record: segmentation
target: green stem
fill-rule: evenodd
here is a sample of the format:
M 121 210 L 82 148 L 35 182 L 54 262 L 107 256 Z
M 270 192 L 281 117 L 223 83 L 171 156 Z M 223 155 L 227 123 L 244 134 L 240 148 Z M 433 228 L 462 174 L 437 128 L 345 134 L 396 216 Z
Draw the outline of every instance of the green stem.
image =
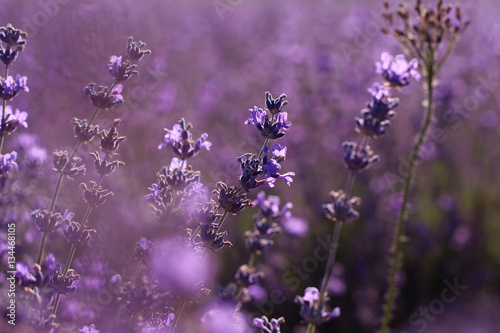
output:
M 432 121 L 433 113 L 433 84 L 435 73 L 433 58 L 431 53 L 429 61 L 430 65 L 427 68 L 427 91 L 428 95 L 426 111 L 422 126 L 410 155 L 408 172 L 406 176 L 403 191 L 403 202 L 396 226 L 393 240 L 390 252 L 391 257 L 388 288 L 385 297 L 385 304 L 383 308 L 383 315 L 381 325 L 381 333 L 388 333 L 391 318 L 395 300 L 398 293 L 397 287 L 395 282 L 397 272 L 400 268 L 403 254 L 403 246 L 405 239 L 403 229 L 403 225 L 407 219 L 408 215 L 408 208 L 409 200 L 415 177 L 416 164 L 421 147 L 424 141 Z

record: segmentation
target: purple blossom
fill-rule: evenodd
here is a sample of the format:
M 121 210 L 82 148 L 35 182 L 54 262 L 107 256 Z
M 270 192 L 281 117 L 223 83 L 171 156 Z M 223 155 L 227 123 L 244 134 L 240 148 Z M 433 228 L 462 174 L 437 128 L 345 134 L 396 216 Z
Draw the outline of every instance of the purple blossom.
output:
M 114 78 L 116 82 L 122 82 L 128 80 L 132 75 L 136 75 L 139 73 L 136 69 L 137 65 L 129 63 L 131 61 L 123 61 L 123 57 L 112 56 L 110 60 L 110 64 L 108 64 L 108 68 L 110 73 Z
M 275 179 L 284 179 L 288 187 L 293 181 L 292 176 L 296 176 L 294 172 L 288 172 L 284 174 L 280 174 L 281 166 L 279 162 L 284 160 L 286 152 L 286 148 L 282 147 L 277 143 L 272 147 L 272 155 L 273 155 L 271 159 L 268 158 L 269 148 L 266 146 L 263 147 L 264 156 L 263 159 L 263 169 L 265 173 L 266 178 L 266 182 L 270 187 L 274 187 Z
M 380 160 L 379 155 L 373 155 L 373 151 L 371 150 L 369 146 L 361 146 L 357 143 L 345 141 L 342 145 L 344 152 L 343 160 L 345 164 L 349 169 L 354 171 L 359 172 L 371 166 L 371 164 Z
M 360 203 L 360 199 L 357 197 L 350 198 L 349 200 L 342 190 L 330 192 L 330 198 L 332 202 L 327 204 L 322 205 L 323 211 L 326 217 L 331 220 L 334 221 L 350 222 L 357 219 L 359 217 L 359 213 L 353 209 L 353 205 L 357 205 Z
M 9 173 L 12 168 L 18 169 L 18 164 L 16 163 L 17 155 L 17 154 L 14 150 L 13 152 L 1 155 L 0 156 L 0 177 L 3 176 L 7 175 L 7 173 Z
M 121 94 L 123 87 L 121 84 L 117 84 L 114 88 L 110 90 L 110 88 L 106 86 L 98 86 L 94 83 L 90 83 L 84 90 L 85 94 L 89 97 L 93 105 L 96 107 L 104 109 L 109 109 L 114 107 L 124 102 L 123 96 Z
M 0 89 L 0 98 L 7 100 L 11 100 L 21 90 L 26 91 L 24 92 L 29 92 L 29 89 L 26 84 L 27 82 L 27 77 L 25 76 L 22 77 L 18 74 L 15 81 L 11 75 L 6 78 L 2 78 L 1 82 L 2 82 Z
M 183 160 L 197 155 L 202 148 L 209 150 L 212 144 L 207 140 L 208 134 L 204 133 L 194 142 L 192 139 L 192 135 L 189 129 L 193 126 L 189 123 L 186 123 L 184 119 L 181 119 L 178 124 L 173 125 L 173 130 L 165 129 L 166 132 L 163 143 L 158 146 L 158 149 L 163 149 L 169 146 L 173 151 L 173 152 Z
M 419 72 L 417 71 L 418 67 L 418 63 L 417 59 L 413 59 L 409 62 L 406 61 L 404 55 L 401 54 L 394 57 L 385 51 L 381 56 L 381 62 L 377 62 L 376 65 L 377 67 L 376 72 L 382 75 L 382 76 L 391 86 L 396 87 L 400 87 L 407 86 L 409 83 L 410 77 L 414 77 L 418 81 L 420 80 L 421 76 Z
M 289 130 L 292 123 L 287 121 L 287 112 L 281 112 L 271 116 L 270 118 L 267 112 L 255 106 L 253 109 L 249 109 L 251 114 L 249 118 L 245 122 L 245 124 L 252 124 L 256 125 L 256 128 L 261 132 L 262 136 L 272 139 L 277 139 L 282 137 L 285 135 L 285 131 Z
M 79 330 L 80 333 L 100 333 L 100 331 L 96 329 L 94 324 L 92 324 L 89 326 L 85 325 L 80 329 Z
M 371 114 L 374 118 L 382 119 L 388 119 L 392 118 L 396 114 L 390 111 L 399 105 L 399 98 L 391 98 L 391 88 L 386 86 L 381 85 L 378 83 L 374 83 L 371 88 L 368 89 L 368 91 L 372 96 L 372 101 L 366 105 L 369 110 Z
M 340 316 L 340 308 L 338 307 L 334 308 L 331 312 L 325 310 L 325 306 L 323 303 L 320 309 L 316 309 L 318 303 L 320 298 L 320 293 L 318 289 L 314 287 L 307 287 L 303 297 L 296 295 L 295 302 L 301 304 L 300 314 L 305 320 L 306 322 L 311 323 L 317 326 L 328 321 L 332 319 Z
M 5 116 L 0 123 L 0 136 L 8 135 L 12 133 L 20 126 L 26 127 L 27 129 L 28 125 L 26 121 L 28 114 L 27 112 L 21 111 L 17 109 L 13 112 L 12 106 L 8 105 L 5 107 Z
M 291 215 L 290 209 L 294 206 L 289 202 L 285 204 L 281 210 L 279 206 L 280 204 L 280 198 L 277 196 L 268 196 L 266 199 L 266 195 L 264 191 L 262 191 L 257 194 L 257 199 L 252 202 L 253 205 L 258 207 L 259 211 L 263 217 L 269 220 L 274 221 L 278 221 L 284 219 L 282 218 L 288 219 Z

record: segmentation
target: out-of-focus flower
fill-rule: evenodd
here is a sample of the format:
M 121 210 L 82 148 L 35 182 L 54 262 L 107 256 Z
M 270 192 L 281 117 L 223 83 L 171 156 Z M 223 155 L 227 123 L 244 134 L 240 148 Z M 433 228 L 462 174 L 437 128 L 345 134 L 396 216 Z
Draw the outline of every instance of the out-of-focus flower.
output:
M 26 121 L 28 114 L 27 112 L 21 111 L 17 109 L 13 112 L 12 106 L 8 105 L 5 107 L 5 116 L 0 123 L 0 136 L 8 135 L 12 133 L 20 126 L 26 127 L 27 129 L 28 125 Z
M 73 215 L 67 213 L 63 215 L 57 212 L 56 213 L 52 212 L 52 213 L 47 210 L 43 210 L 37 209 L 32 212 L 31 216 L 33 217 L 35 224 L 39 231 L 46 232 L 51 232 L 55 230 L 63 223 L 69 223 Z
M 238 268 L 238 269 L 234 277 L 236 282 L 246 287 L 253 285 L 257 283 L 262 280 L 265 276 L 263 272 L 261 271 L 257 271 L 256 267 L 251 267 L 251 268 L 247 265 L 243 265 Z
M 96 233 L 95 229 L 90 229 L 92 228 L 82 226 L 81 224 L 77 222 L 71 221 L 63 232 L 65 237 L 69 243 L 73 244 L 82 245 L 86 242 L 90 240 L 92 233 Z
M 209 150 L 212 144 L 207 140 L 208 134 L 204 133 L 195 141 L 192 140 L 192 135 L 189 129 L 193 126 L 189 123 L 186 123 L 183 117 L 178 123 L 174 125 L 172 130 L 165 129 L 166 132 L 163 143 L 159 145 L 158 149 L 163 149 L 167 147 L 171 148 L 173 152 L 183 160 L 197 155 L 202 148 Z
M 215 305 L 211 304 L 208 311 L 203 314 L 201 318 L 204 328 L 206 328 L 206 332 L 222 332 L 241 333 L 245 333 L 250 332 L 251 328 L 247 324 L 244 315 L 241 311 L 235 311 L 234 307 L 226 305 Z
M 89 326 L 85 325 L 80 329 L 79 330 L 80 333 L 100 333 L 100 331 L 96 329 L 94 324 L 92 324 Z
M 110 88 L 106 86 L 98 86 L 94 83 L 89 83 L 84 90 L 85 94 L 89 97 L 91 101 L 94 106 L 103 109 L 109 109 L 114 107 L 124 102 L 123 96 L 121 94 L 123 87 L 121 84 L 117 84 L 114 88 L 110 90 Z
M 7 175 L 5 174 L 9 173 L 12 168 L 18 169 L 18 165 L 16 162 L 17 157 L 17 153 L 14 151 L 13 152 L 5 154 L 0 155 L 0 176 Z
M 390 111 L 397 107 L 399 103 L 399 98 L 391 98 L 391 88 L 386 86 L 380 85 L 379 83 L 375 83 L 368 90 L 372 96 L 372 100 L 367 104 L 367 108 L 369 109 L 372 116 L 380 120 L 388 119 L 392 118 L 396 114 Z
M 281 333 L 280 326 L 283 323 L 285 323 L 285 318 L 281 317 L 277 319 L 273 318 L 270 320 L 265 316 L 260 317 L 262 318 L 254 318 L 253 321 L 253 325 L 261 330 L 261 333 Z
M 413 59 L 409 62 L 406 61 L 404 55 L 401 54 L 394 57 L 385 51 L 381 56 L 381 62 L 377 62 L 376 65 L 377 67 L 376 72 L 382 75 L 383 78 L 387 81 L 390 86 L 397 87 L 402 87 L 408 85 L 411 77 L 415 78 L 418 82 L 420 80 L 421 76 L 417 69 L 418 69 L 418 63 L 417 59 Z
M 353 205 L 359 205 L 361 200 L 357 197 L 350 198 L 349 200 L 342 190 L 330 192 L 330 198 L 332 202 L 327 204 L 322 205 L 323 211 L 326 217 L 331 220 L 334 221 L 350 222 L 357 219 L 359 217 L 359 213 L 353 209 Z
M 266 196 L 265 192 L 262 191 L 257 194 L 257 199 L 252 202 L 253 205 L 258 207 L 260 214 L 265 218 L 270 221 L 280 221 L 285 218 L 289 218 L 291 215 L 290 209 L 294 206 L 289 202 L 284 205 L 282 209 L 280 209 L 280 198 L 277 196 Z
M 11 75 L 6 78 L 1 78 L 0 94 L 0 98 L 6 100 L 10 100 L 17 95 L 20 90 L 26 91 L 24 92 L 29 92 L 29 89 L 27 85 L 27 77 L 25 76 L 22 77 L 18 74 L 15 81 Z
M 314 287 L 307 287 L 303 297 L 296 295 L 295 302 L 301 305 L 300 315 L 304 318 L 306 322 L 311 323 L 317 326 L 328 321 L 332 319 L 340 316 L 340 309 L 338 306 L 329 312 L 325 310 L 324 303 L 321 309 L 316 309 L 316 306 L 320 298 L 320 293 L 318 289 Z
M 380 160 L 379 155 L 373 155 L 373 151 L 371 150 L 369 146 L 362 146 L 357 143 L 351 142 L 345 142 L 341 145 L 344 151 L 343 161 L 344 159 L 345 164 L 349 169 L 354 171 L 359 172 L 371 166 L 371 164 Z
M 143 260 L 148 256 L 152 249 L 155 243 L 143 237 L 140 237 L 142 238 L 136 243 L 135 252 L 136 253 L 135 258 L 138 260 Z

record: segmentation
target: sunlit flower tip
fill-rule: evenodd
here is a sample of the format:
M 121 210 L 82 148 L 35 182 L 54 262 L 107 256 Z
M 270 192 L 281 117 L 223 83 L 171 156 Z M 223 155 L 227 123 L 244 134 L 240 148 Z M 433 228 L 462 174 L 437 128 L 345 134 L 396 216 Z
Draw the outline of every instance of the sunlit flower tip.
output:
M 86 325 L 79 329 L 79 333 L 100 333 L 100 331 L 96 329 L 94 324 L 92 324 L 89 326 Z
M 73 269 L 69 269 L 67 273 L 64 275 L 60 268 L 52 278 L 51 283 L 54 288 L 59 292 L 64 295 L 68 295 L 70 293 L 75 292 L 78 288 L 74 285 L 74 281 L 80 279 L 79 275 L 75 274 Z
M 78 245 L 82 245 L 90 240 L 92 234 L 96 234 L 96 230 L 91 228 L 82 226 L 79 222 L 70 221 L 67 227 L 63 232 L 66 239 L 69 243 Z
M 7 45 L 8 48 L 15 48 L 20 51 L 22 51 L 26 43 L 26 39 L 28 34 L 26 32 L 19 29 L 15 29 L 10 23 L 5 26 L 0 27 L 0 40 Z
M 54 166 L 53 170 L 57 172 L 65 175 L 70 178 L 75 176 L 79 174 L 85 174 L 86 169 L 84 164 L 80 164 L 82 160 L 78 157 L 73 157 L 70 161 L 69 159 L 67 151 L 57 151 L 57 150 L 53 152 L 54 156 L 53 161 L 53 166 Z
M 123 87 L 121 84 L 117 84 L 114 88 L 110 90 L 110 88 L 106 86 L 98 86 L 94 83 L 90 83 L 84 90 L 85 94 L 89 97 L 93 105 L 96 107 L 104 109 L 109 109 L 114 107 L 124 102 L 123 96 L 121 94 Z
M 323 211 L 327 218 L 333 221 L 351 222 L 359 218 L 359 213 L 353 209 L 353 205 L 359 205 L 361 202 L 360 198 L 356 197 L 349 199 L 347 197 L 342 190 L 338 191 L 334 191 L 330 192 L 331 203 L 326 204 L 322 205 Z
M 285 318 L 281 317 L 277 319 L 273 318 L 270 320 L 265 316 L 260 317 L 262 318 L 254 318 L 253 321 L 253 325 L 261 330 L 261 333 L 279 333 L 281 332 L 280 327 L 281 324 L 285 323 Z
M 117 127 L 121 121 L 120 119 L 115 119 L 112 126 L 109 131 L 102 131 L 100 134 L 101 138 L 100 145 L 100 149 L 107 154 L 111 155 L 115 155 L 115 151 L 119 148 L 120 143 L 126 140 L 126 137 L 118 135 Z
M 7 175 L 10 171 L 13 168 L 17 170 L 18 170 L 18 165 L 16 161 L 17 157 L 17 152 L 13 151 L 14 152 L 4 154 L 0 154 L 0 176 Z
M 409 62 L 406 61 L 404 55 L 398 55 L 394 57 L 385 51 L 381 56 L 381 62 L 376 62 L 376 72 L 382 75 L 389 85 L 395 87 L 402 87 L 408 85 L 411 77 L 415 78 L 418 82 L 420 80 L 421 76 L 417 69 L 418 69 L 418 63 L 417 59 L 413 59 Z
M 119 166 L 125 165 L 125 163 L 121 161 L 118 160 L 110 161 L 106 159 L 102 160 L 98 152 L 93 152 L 89 154 L 95 159 L 95 160 L 94 164 L 97 172 L 102 176 L 105 176 L 110 174 L 111 173 Z
M 85 183 L 79 185 L 84 188 L 83 195 L 84 201 L 90 206 L 95 208 L 100 206 L 104 204 L 109 196 L 113 196 L 115 194 L 109 190 L 104 188 L 93 181 L 90 181 L 91 185 L 87 187 Z
M 11 75 L 6 78 L 1 78 L 0 94 L 0 98 L 6 100 L 10 100 L 17 95 L 20 90 L 26 91 L 24 92 L 29 92 L 29 89 L 27 85 L 27 77 L 25 76 L 22 77 L 18 74 L 15 80 Z
M 265 103 L 268 111 L 273 114 L 281 112 L 284 106 L 288 104 L 288 101 L 286 100 L 287 96 L 285 94 L 281 94 L 278 99 L 273 99 L 272 94 L 271 96 L 270 92 L 265 92 L 266 98 Z
M 344 153 L 343 159 L 345 164 L 349 169 L 360 173 L 363 169 L 368 168 L 375 162 L 379 161 L 380 159 L 379 155 L 373 155 L 373 151 L 371 150 L 369 146 L 361 146 L 357 143 L 351 142 L 343 142 L 342 146 Z
M 133 37 L 131 35 L 127 40 L 126 54 L 128 58 L 132 61 L 137 62 L 142 59 L 145 55 L 150 55 L 152 50 L 146 49 L 145 50 L 142 48 L 146 47 L 146 43 L 139 41 L 137 42 L 133 41 Z

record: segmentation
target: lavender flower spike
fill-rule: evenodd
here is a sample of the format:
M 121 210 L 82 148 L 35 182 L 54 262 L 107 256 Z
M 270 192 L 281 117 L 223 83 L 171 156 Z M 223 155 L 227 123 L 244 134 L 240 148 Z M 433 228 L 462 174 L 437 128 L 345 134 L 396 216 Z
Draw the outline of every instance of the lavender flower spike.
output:
M 8 135 L 14 132 L 19 126 L 28 127 L 26 120 L 28 115 L 27 112 L 17 110 L 13 112 L 12 106 L 8 105 L 5 108 L 5 118 L 0 121 L 0 137 L 3 136 Z
M 420 80 L 421 76 L 419 72 L 417 71 L 418 67 L 418 63 L 417 59 L 413 59 L 409 62 L 407 62 L 402 54 L 394 57 L 385 51 L 381 56 L 381 62 L 376 63 L 377 68 L 376 72 L 382 75 L 383 78 L 387 81 L 390 86 L 396 87 L 400 87 L 407 86 L 409 83 L 410 77 L 414 77 L 418 81 Z
M 170 146 L 174 153 L 180 157 L 183 160 L 190 158 L 198 154 L 201 149 L 204 148 L 210 151 L 211 142 L 207 141 L 208 134 L 204 133 L 195 141 L 192 140 L 192 135 L 189 129 L 193 126 L 189 123 L 186 123 L 184 119 L 181 119 L 178 123 L 174 125 L 172 130 L 167 129 L 165 128 L 166 133 L 164 137 L 164 141 L 158 147 L 158 149 L 163 149 Z

